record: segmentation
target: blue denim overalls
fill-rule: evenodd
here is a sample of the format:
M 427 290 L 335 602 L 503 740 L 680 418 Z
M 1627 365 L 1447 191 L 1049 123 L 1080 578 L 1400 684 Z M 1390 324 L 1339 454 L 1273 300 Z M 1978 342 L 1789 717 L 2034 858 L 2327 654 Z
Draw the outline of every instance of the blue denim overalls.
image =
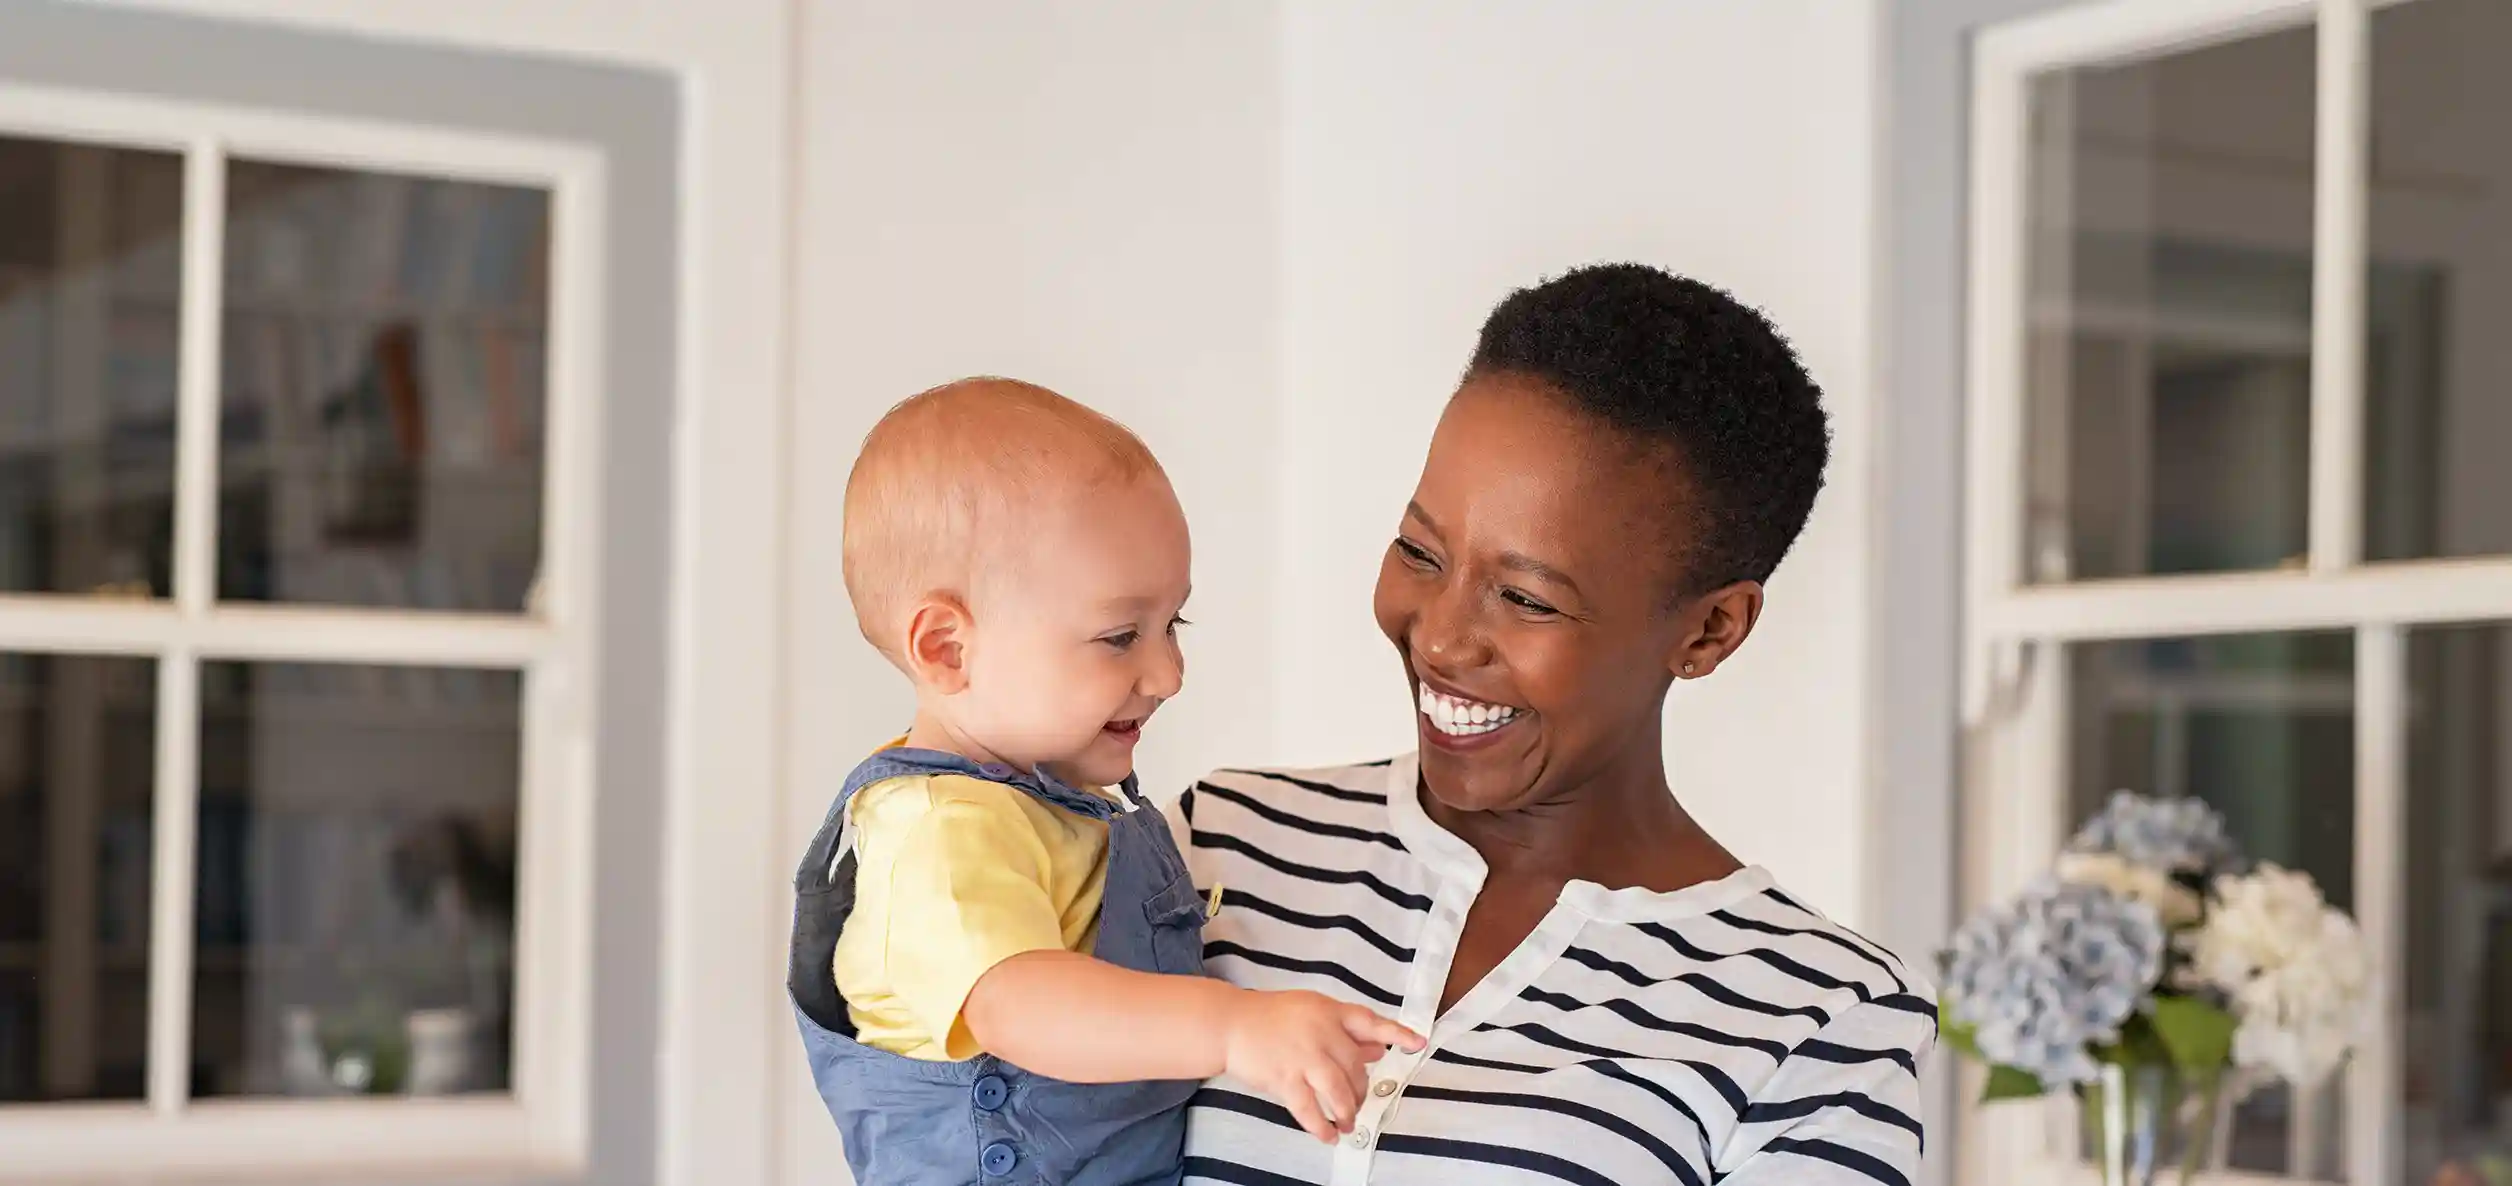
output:
M 855 862 L 851 842 L 842 843 L 847 801 L 864 786 L 903 775 L 954 773 L 1010 785 L 1056 807 L 1108 821 L 1110 846 L 1095 957 L 1137 971 L 1198 975 L 1202 970 L 1201 932 L 1205 912 L 1166 824 L 1155 808 L 1139 799 L 1131 776 L 1123 782 L 1124 804 L 1066 785 L 1043 771 L 1029 774 L 933 751 L 900 747 L 877 752 L 852 772 L 805 855 L 796 877 L 797 902 L 790 953 L 789 990 L 816 1085 L 839 1129 L 858 1186 L 1129 1186 L 1180 1181 L 1185 1103 L 1198 1084 L 1181 1080 L 1081 1086 L 1038 1075 L 986 1055 L 962 1063 L 912 1059 L 859 1044 L 832 975 L 833 950 L 855 903 Z

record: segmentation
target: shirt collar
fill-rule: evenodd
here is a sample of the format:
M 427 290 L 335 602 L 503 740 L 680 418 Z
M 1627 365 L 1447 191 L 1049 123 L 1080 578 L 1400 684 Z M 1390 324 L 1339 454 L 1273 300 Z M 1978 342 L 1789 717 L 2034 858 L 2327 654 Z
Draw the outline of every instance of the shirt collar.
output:
M 1587 880 L 1573 880 L 1563 887 L 1559 902 L 1590 917 L 1611 922 L 1670 922 L 1722 909 L 1772 888 L 1774 882 L 1761 866 L 1747 866 L 1724 877 L 1663 894 L 1637 886 L 1611 890 Z M 1406 849 L 1442 879 L 1463 883 L 1478 893 L 1488 877 L 1488 865 L 1473 847 L 1431 819 L 1421 804 L 1418 754 L 1407 754 L 1384 767 L 1391 829 Z

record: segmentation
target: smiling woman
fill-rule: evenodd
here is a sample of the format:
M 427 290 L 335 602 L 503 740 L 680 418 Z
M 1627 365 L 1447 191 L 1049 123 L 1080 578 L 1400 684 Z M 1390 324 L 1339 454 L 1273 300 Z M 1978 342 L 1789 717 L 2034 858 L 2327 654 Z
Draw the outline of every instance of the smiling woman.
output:
M 1188 1182 L 1333 1182 L 1336 1186 L 1561 1182 L 1669 1186 L 1906 1183 L 1920 1158 L 1917 1070 L 1935 1040 L 1933 991 L 1888 954 L 1791 898 L 1705 833 L 1672 793 L 1661 721 L 1672 682 L 1710 676 L 1754 631 L 1768 579 L 1804 524 L 1822 480 L 1829 440 L 1817 390 L 1769 323 L 1722 292 L 1647 267 L 1586 268 L 1509 297 L 1488 320 L 1469 373 L 1447 407 L 1380 573 L 1373 605 L 1419 708 L 1419 752 L 1396 761 L 1314 772 L 1217 772 L 1185 794 L 1174 813 L 1197 887 L 1222 905 L 1205 930 L 1208 970 L 1246 988 L 1303 988 L 1388 1010 L 1430 1044 L 1377 1063 L 1368 1098 L 1336 1146 L 1319 1147 L 1280 1109 L 1225 1076 L 1195 1097 L 1187 1136 Z

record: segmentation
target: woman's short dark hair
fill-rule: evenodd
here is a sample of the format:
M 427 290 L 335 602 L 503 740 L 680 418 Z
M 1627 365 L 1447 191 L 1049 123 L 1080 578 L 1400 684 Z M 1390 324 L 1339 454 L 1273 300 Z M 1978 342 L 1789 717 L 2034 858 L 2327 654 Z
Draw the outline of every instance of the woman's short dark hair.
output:
M 1785 339 L 1764 316 L 1715 287 L 1637 263 L 1586 266 L 1508 296 L 1489 314 L 1468 374 L 1508 373 L 1542 381 L 1588 415 L 1645 444 L 1669 450 L 1690 478 L 1689 495 L 1701 501 L 1682 583 L 1691 593 L 1742 580 L 1767 581 L 1804 527 L 1823 482 L 1830 436 L 1818 389 Z

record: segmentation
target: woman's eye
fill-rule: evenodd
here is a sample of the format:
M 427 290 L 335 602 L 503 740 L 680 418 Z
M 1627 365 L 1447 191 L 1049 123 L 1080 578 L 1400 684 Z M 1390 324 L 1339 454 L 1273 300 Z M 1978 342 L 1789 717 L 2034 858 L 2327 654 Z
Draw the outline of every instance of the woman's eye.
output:
M 1437 566 L 1437 562 L 1428 551 L 1406 539 L 1399 537 L 1394 540 L 1394 545 L 1407 562 L 1418 568 L 1434 570 Z
M 1520 591 L 1513 589 L 1503 589 L 1500 595 L 1502 599 L 1522 609 L 1539 614 L 1553 614 L 1559 612 L 1552 607 Z
M 1140 633 L 1130 629 L 1114 634 L 1102 636 L 1099 640 L 1119 652 L 1129 650 L 1139 639 Z

